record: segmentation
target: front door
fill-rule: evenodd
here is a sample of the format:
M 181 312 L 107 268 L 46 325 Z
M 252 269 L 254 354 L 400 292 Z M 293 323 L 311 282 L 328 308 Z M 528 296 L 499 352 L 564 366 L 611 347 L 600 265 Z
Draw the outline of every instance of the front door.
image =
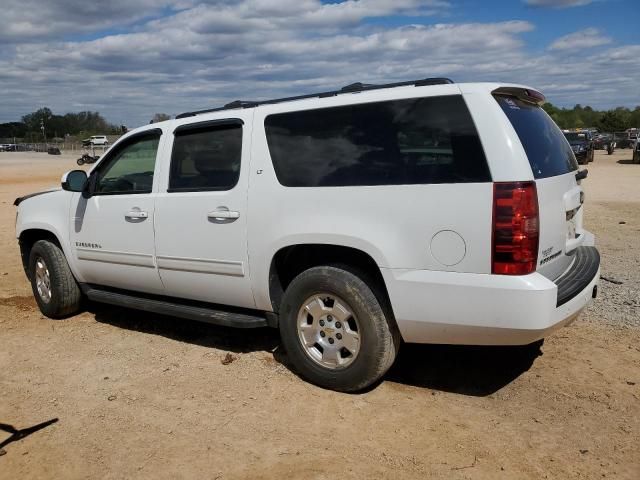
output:
M 251 134 L 249 113 L 238 113 L 240 118 L 208 121 L 183 125 L 175 128 L 171 163 L 165 184 L 168 188 L 161 188 L 156 201 L 156 251 L 158 268 L 167 295 L 215 303 L 245 307 L 255 307 L 249 276 L 247 246 L 247 198 L 248 166 Z
M 77 258 L 77 266 L 85 282 L 95 284 L 152 293 L 163 293 L 162 284 L 154 260 L 154 202 L 153 183 L 156 159 L 161 132 L 158 128 L 137 134 L 122 141 L 113 148 L 90 175 L 91 195 L 88 199 L 85 194 L 75 194 L 71 207 L 71 246 Z

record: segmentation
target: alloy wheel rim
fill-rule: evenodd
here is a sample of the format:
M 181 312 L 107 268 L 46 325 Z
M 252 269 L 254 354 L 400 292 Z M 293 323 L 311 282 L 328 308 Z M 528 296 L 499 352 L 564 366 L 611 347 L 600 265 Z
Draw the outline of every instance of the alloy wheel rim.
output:
M 39 296 L 42 301 L 46 303 L 49 303 L 51 299 L 51 287 L 50 274 L 47 265 L 41 257 L 37 257 L 35 265 L 35 272 L 36 288 Z
M 299 311 L 297 318 L 297 329 L 299 340 L 306 354 L 316 363 L 326 368 L 334 370 L 345 368 L 351 364 L 358 356 L 361 344 L 361 330 L 357 319 L 346 301 L 331 293 L 321 292 L 306 299 Z

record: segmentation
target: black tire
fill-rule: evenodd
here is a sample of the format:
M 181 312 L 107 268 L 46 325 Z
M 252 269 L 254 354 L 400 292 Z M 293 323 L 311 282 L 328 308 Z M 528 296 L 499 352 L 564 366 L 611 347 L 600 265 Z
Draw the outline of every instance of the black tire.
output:
M 308 269 L 293 279 L 284 293 L 280 310 L 280 331 L 281 339 L 291 363 L 302 377 L 319 386 L 337 391 L 350 392 L 362 390 L 380 379 L 392 365 L 399 349 L 400 337 L 385 299 L 380 298 L 364 280 L 367 276 L 350 271 L 349 267 L 321 266 Z M 357 319 L 360 339 L 359 350 L 352 362 L 345 367 L 329 368 L 314 361 L 305 349 L 298 335 L 298 313 L 307 299 L 321 293 L 328 293 L 338 297 L 347 303 L 347 307 Z
M 80 157 L 77 161 L 77 165 L 82 166 L 84 164 L 84 160 L 81 158 Z
M 64 254 L 56 244 L 46 240 L 39 240 L 32 247 L 29 260 L 29 275 L 34 296 L 42 313 L 49 318 L 57 319 L 66 317 L 76 313 L 80 310 L 82 294 L 78 285 L 70 270 Z M 50 298 L 47 302 L 38 291 L 36 269 L 36 265 L 40 259 L 44 262 L 49 275 Z

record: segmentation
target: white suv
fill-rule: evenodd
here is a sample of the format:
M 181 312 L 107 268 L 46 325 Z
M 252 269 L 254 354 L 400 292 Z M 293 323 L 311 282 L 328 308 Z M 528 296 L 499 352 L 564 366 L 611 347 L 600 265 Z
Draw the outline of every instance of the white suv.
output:
M 545 98 L 533 89 L 515 85 L 489 84 L 454 84 L 445 78 L 386 85 L 351 85 L 339 91 L 261 102 L 235 102 L 222 108 L 179 115 L 176 119 L 141 127 L 120 138 L 87 175 L 79 169 L 62 176 L 62 190 L 18 198 L 17 230 L 24 266 L 41 311 L 53 319 L 76 313 L 82 298 L 190 319 L 243 328 L 277 326 L 291 363 L 302 376 L 321 386 L 344 391 L 360 390 L 378 380 L 392 364 L 401 342 L 508 345 L 533 343 L 574 319 L 596 293 L 600 263 L 593 236 L 582 227 L 584 196 L 576 160 L 563 134 L 539 106 Z
M 105 146 L 109 144 L 107 136 L 103 135 L 96 135 L 90 137 L 90 144 L 96 146 Z

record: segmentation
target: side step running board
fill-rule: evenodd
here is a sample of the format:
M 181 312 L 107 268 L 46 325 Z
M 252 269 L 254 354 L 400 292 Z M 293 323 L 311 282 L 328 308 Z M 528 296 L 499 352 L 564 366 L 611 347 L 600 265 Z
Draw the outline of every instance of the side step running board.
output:
M 82 290 L 90 300 L 97 302 L 140 310 L 153 313 L 177 317 L 219 325 L 240 328 L 254 328 L 270 326 L 266 318 L 257 314 L 233 312 L 198 306 L 184 304 L 170 301 L 170 299 L 157 299 L 135 296 L 134 294 L 113 292 L 82 284 Z

